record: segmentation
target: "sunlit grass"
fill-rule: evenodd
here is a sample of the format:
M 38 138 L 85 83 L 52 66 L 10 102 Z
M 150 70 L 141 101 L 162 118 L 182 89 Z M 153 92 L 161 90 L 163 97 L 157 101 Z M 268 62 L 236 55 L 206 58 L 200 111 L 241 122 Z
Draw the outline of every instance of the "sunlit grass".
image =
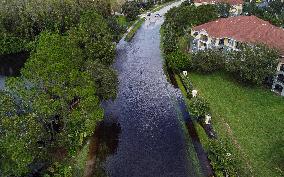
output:
M 131 42 L 131 40 L 134 36 L 139 28 L 141 27 L 145 20 L 146 19 L 143 18 L 139 19 L 139 20 L 130 31 L 127 35 L 126 34 L 125 40 L 129 42 L 130 40 Z
M 275 177 L 283 175 L 284 143 L 284 98 L 276 95 L 268 89 L 247 87 L 241 85 L 235 82 L 223 73 L 219 73 L 211 75 L 202 75 L 193 73 L 190 74 L 190 78 L 194 85 L 194 87 L 198 89 L 200 94 L 208 100 L 212 109 L 213 115 L 213 124 L 220 137 L 227 138 L 232 138 L 235 139 L 248 159 L 246 159 L 247 163 L 252 165 L 253 171 L 257 177 Z M 231 134 L 228 134 L 226 123 L 230 126 Z

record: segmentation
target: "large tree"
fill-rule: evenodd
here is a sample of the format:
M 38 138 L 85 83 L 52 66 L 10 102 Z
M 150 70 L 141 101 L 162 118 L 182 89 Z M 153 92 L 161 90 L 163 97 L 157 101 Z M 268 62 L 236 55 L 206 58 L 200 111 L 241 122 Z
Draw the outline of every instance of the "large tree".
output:
M 33 162 L 37 161 L 43 151 L 52 156 L 53 152 L 59 149 L 67 152 L 66 157 L 74 156 L 78 149 L 83 143 L 84 138 L 91 135 L 95 129 L 97 122 L 103 118 L 103 111 L 99 104 L 99 99 L 96 93 L 96 86 L 91 74 L 83 69 L 84 63 L 83 52 L 67 37 L 63 37 L 58 34 L 42 33 L 37 44 L 36 51 L 29 59 L 22 71 L 22 76 L 19 78 L 13 78 L 8 81 L 7 93 L 0 95 L 3 99 L 6 106 L 0 110 L 1 114 L 4 118 L 1 119 L 0 149 L 4 162 L 0 167 L 6 174 L 13 175 L 23 174 L 28 171 L 28 166 Z M 16 168 L 6 168 L 10 165 Z

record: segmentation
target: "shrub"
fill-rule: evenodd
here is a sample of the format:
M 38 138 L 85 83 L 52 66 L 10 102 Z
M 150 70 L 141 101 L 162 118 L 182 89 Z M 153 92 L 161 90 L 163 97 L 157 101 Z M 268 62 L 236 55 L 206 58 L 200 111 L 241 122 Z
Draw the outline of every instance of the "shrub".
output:
M 76 43 L 76 45 L 84 51 L 84 55 L 86 59 L 98 61 L 103 64 L 108 66 L 112 64 L 115 56 L 115 47 L 112 41 L 113 36 L 111 34 L 108 25 L 103 18 L 103 17 L 94 11 L 88 11 L 83 14 L 78 26 L 74 28 L 69 31 L 69 37 L 72 41 Z
M 191 117 L 199 121 L 202 121 L 205 117 L 205 115 L 210 113 L 210 109 L 209 104 L 205 99 L 199 96 L 198 96 L 190 99 L 187 104 Z
M 176 51 L 171 53 L 166 56 L 166 60 L 168 64 L 168 66 L 176 72 L 178 73 L 179 72 L 185 70 L 189 70 L 187 69 L 191 68 L 191 55 L 190 55 L 179 50 Z
M 274 0 L 276 1 L 271 1 L 269 2 L 267 7 L 261 7 L 263 8 L 258 7 L 256 3 L 253 1 L 249 3 L 245 3 L 243 9 L 243 13 L 246 14 L 250 15 L 254 15 L 260 18 L 270 22 L 272 24 L 278 26 L 282 26 L 283 28 L 284 20 L 284 3 L 279 0 Z
M 162 33 L 163 50 L 165 54 L 168 54 L 174 52 L 176 49 L 177 51 L 177 40 L 178 36 L 177 35 L 171 27 L 170 25 L 165 25 L 164 24 L 163 29 L 161 33 Z
M 224 68 L 224 59 L 225 57 L 223 53 L 217 50 L 211 49 L 207 49 L 209 50 L 200 51 L 193 53 L 192 60 L 193 65 L 193 69 L 199 72 L 204 73 L 211 73 L 215 71 L 217 71 Z
M 240 81 L 247 84 L 260 85 L 264 83 L 267 78 L 273 77 L 276 71 L 276 68 L 278 64 L 279 53 L 275 50 L 268 47 L 264 45 L 243 45 L 240 51 L 234 51 L 229 53 L 226 62 L 226 69 L 236 78 Z
M 227 176 L 234 177 L 238 176 L 237 171 L 239 163 L 238 162 L 237 158 L 233 153 L 232 155 L 231 149 L 228 144 L 224 142 L 221 140 L 215 140 L 215 139 L 209 141 L 209 145 L 208 158 L 210 159 L 211 163 L 212 166 L 216 175 L 216 177 L 225 177 Z
M 26 50 L 27 41 L 21 38 L 17 37 L 8 36 L 5 34 L 0 35 L 0 47 L 1 45 L 0 55 L 10 54 L 15 53 L 21 52 Z

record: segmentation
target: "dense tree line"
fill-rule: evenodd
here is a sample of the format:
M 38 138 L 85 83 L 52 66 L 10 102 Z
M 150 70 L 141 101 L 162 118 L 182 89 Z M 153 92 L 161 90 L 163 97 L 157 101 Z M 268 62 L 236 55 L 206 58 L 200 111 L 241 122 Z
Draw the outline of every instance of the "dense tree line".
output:
M 266 6 L 261 7 L 257 5 L 255 1 L 245 3 L 243 9 L 243 13 L 246 15 L 254 15 L 264 20 L 268 21 L 272 24 L 277 26 L 284 27 L 284 3 L 280 0 L 275 0 L 268 2 L 268 5 Z
M 174 0 L 149 0 L 145 2 L 146 1 L 139 0 L 135 0 L 137 1 L 128 1 L 122 5 L 122 13 L 126 16 L 128 21 L 131 21 L 136 20 L 139 14 L 148 10 L 149 10 L 155 6 L 153 5 L 162 4 L 160 3 L 165 3 L 173 1 Z
M 104 111 L 99 105 L 102 100 L 116 98 L 117 77 L 116 72 L 111 68 L 115 55 L 115 47 L 114 42 L 120 34 L 119 27 L 115 20 L 110 14 L 110 9 L 105 5 L 106 1 L 78 0 L 63 0 L 59 1 L 47 0 L 27 0 L 0 1 L 0 36 L 1 50 L 0 55 L 6 55 L 24 51 L 28 51 L 30 55 L 19 77 L 12 77 L 7 80 L 5 90 L 0 92 L 0 176 L 22 176 L 39 170 L 48 175 L 70 176 L 73 170 L 70 161 L 77 153 L 88 136 L 92 135 L 98 122 L 102 120 Z

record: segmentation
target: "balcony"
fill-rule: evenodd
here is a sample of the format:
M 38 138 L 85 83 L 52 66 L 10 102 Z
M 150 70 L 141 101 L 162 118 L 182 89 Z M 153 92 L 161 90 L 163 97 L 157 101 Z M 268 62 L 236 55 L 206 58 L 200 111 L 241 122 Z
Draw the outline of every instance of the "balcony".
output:
M 280 68 L 281 69 L 279 70 L 284 72 L 284 64 L 281 64 Z

